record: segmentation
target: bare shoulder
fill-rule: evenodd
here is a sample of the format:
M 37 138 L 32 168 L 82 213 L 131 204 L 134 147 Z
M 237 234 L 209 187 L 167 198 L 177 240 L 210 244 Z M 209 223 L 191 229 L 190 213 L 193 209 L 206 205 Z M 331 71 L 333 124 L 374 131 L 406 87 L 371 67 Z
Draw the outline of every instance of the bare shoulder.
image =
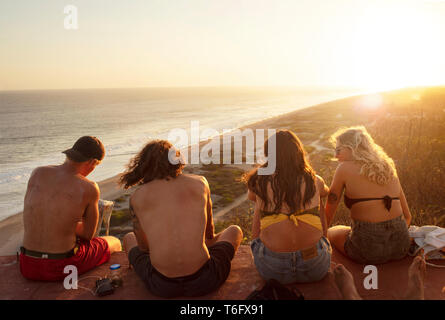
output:
M 339 163 L 336 169 L 336 174 L 345 174 L 352 173 L 358 170 L 359 169 L 359 165 L 353 161 L 345 161 Z
M 93 197 L 98 197 L 100 193 L 99 187 L 98 187 L 97 183 L 88 179 L 84 177 L 77 177 L 79 182 L 82 187 L 87 193 Z
M 183 177 L 188 180 L 187 181 L 188 185 L 194 190 L 199 193 L 210 193 L 210 186 L 207 180 L 204 176 L 192 174 L 188 174 Z
M 195 181 L 198 184 L 203 184 L 208 187 L 209 185 L 207 180 L 204 176 L 193 174 L 184 174 L 184 178 L 185 178 L 191 181 Z
M 54 166 L 42 166 L 34 169 L 31 174 L 31 178 L 40 177 L 45 176 L 54 172 Z
M 34 169 L 31 174 L 28 183 L 28 185 L 32 185 L 40 181 L 44 181 L 50 179 L 51 179 L 52 175 L 54 174 L 55 170 L 54 166 L 42 166 Z

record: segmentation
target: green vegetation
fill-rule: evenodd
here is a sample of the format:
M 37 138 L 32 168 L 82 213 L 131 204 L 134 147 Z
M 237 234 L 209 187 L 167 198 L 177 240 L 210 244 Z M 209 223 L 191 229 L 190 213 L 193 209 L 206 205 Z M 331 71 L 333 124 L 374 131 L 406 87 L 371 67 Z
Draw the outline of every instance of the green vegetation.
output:
M 269 123 L 265 122 L 263 128 L 289 129 L 295 132 L 304 144 L 311 163 L 317 174 L 323 177 L 327 185 L 331 183 L 337 164 L 333 159 L 333 148 L 328 139 L 340 127 L 364 125 L 375 140 L 395 162 L 399 178 L 408 202 L 413 218 L 412 225 L 423 225 L 432 224 L 445 227 L 445 189 L 442 185 L 445 181 L 445 87 L 439 88 L 423 88 L 399 90 L 381 94 L 382 104 L 379 108 L 373 109 L 363 107 L 363 96 L 352 97 L 300 110 L 287 115 L 285 119 L 273 120 Z M 208 180 L 212 194 L 221 196 L 213 203 L 215 208 L 229 205 L 236 199 L 247 192 L 247 188 L 241 181 L 244 170 L 232 165 L 217 165 L 211 164 L 197 168 Z M 226 214 L 222 220 L 215 222 L 215 232 L 219 232 L 234 223 L 242 228 L 244 235 L 243 245 L 251 241 L 251 227 L 253 211 L 253 205 L 249 200 Z M 334 218 L 333 224 L 351 225 L 349 211 L 341 202 Z M 113 212 L 111 225 L 118 225 L 129 222 L 128 209 Z M 309 144 L 318 140 L 318 144 L 329 149 L 318 151 Z
M 252 221 L 254 209 L 250 201 L 246 201 L 244 204 L 234 209 L 228 213 L 224 216 L 224 220 L 215 222 L 215 234 L 220 232 L 231 225 L 238 225 L 243 231 L 243 240 L 241 244 L 249 244 L 251 240 L 251 235 Z
M 407 89 L 382 93 L 382 105 L 376 109 L 363 108 L 363 96 L 353 97 L 335 101 L 295 112 L 286 117 L 285 126 L 272 123 L 270 127 L 290 129 L 296 133 L 303 143 L 308 154 L 311 164 L 319 175 L 323 177 L 327 185 L 331 183 L 337 164 L 333 159 L 333 147 L 328 139 L 338 128 L 359 125 L 364 125 L 375 140 L 395 162 L 399 178 L 408 202 L 413 218 L 412 225 L 437 225 L 445 228 L 445 189 L 443 185 L 445 181 L 445 86 L 437 88 L 423 88 Z M 237 224 L 242 228 L 245 238 L 243 243 L 250 241 L 251 222 L 253 209 L 240 206 L 226 215 L 223 220 L 214 225 L 218 231 L 232 224 Z M 340 202 L 333 224 L 351 225 L 351 220 L 347 208 Z M 212 192 L 223 192 L 226 188 L 230 189 L 234 199 L 243 193 L 234 191 L 234 185 L 220 184 L 216 183 Z M 309 144 L 318 139 L 321 146 L 332 149 L 318 152 Z
M 220 165 L 211 164 L 207 165 L 203 165 L 201 170 L 205 171 L 201 174 L 208 180 L 211 192 L 218 195 L 222 197 L 216 204 L 220 206 L 224 206 L 228 205 L 233 202 L 236 198 L 247 192 L 247 188 L 241 181 L 241 177 L 244 171 L 238 168 L 230 166 L 224 165 Z
M 121 210 L 113 210 L 113 211 L 110 218 L 110 227 L 119 226 L 124 225 L 122 224 L 128 223 L 131 219 L 129 209 L 123 209 Z
M 127 201 L 128 195 L 124 195 L 118 198 L 113 200 L 116 203 L 123 203 Z

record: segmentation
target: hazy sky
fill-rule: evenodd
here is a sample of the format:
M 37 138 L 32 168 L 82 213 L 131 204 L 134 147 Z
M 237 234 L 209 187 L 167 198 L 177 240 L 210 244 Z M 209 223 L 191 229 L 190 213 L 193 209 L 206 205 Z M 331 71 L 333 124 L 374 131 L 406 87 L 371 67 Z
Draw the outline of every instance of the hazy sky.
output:
M 404 86 L 445 84 L 445 0 L 276 0 L 135 0 L 127 1 L 97 0 L 46 0 L 42 1 L 2 0 L 0 4 L 0 90 L 119 87 L 170 86 L 227 86 L 288 85 L 352 86 L 373 89 L 386 89 Z M 66 5 L 75 5 L 78 10 L 78 30 L 65 30 L 64 25 Z

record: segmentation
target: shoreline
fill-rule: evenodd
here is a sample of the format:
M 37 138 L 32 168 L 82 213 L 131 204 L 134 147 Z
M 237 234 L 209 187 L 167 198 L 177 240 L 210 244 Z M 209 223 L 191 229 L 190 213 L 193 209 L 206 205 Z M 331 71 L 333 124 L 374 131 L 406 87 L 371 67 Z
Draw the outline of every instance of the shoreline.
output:
M 22 242 L 24 229 L 22 219 L 23 215 L 23 212 L 19 212 L 0 221 L 0 255 L 14 255 L 20 245 L 17 244 Z M 301 108 L 282 114 L 270 117 L 245 125 L 233 130 L 243 130 L 249 128 L 253 130 L 258 129 L 263 129 L 272 128 L 277 129 L 285 127 L 288 123 L 287 119 L 292 119 L 295 115 L 309 111 L 322 106 L 339 103 L 344 100 L 357 99 L 364 95 L 359 94 L 328 101 Z M 120 174 L 101 181 L 97 183 L 100 190 L 100 199 L 109 200 L 114 200 L 124 195 L 126 191 L 118 186 L 117 184 Z M 211 138 L 207 140 L 203 140 L 199 142 L 198 141 L 200 148 L 207 143 Z M 189 152 L 192 147 L 192 145 L 188 145 Z M 190 167 L 196 165 L 188 165 Z
M 23 239 L 24 226 L 23 225 L 23 212 L 21 211 L 6 218 L 0 221 L 0 256 L 5 255 L 14 255 L 17 251 Z M 243 130 L 249 128 L 253 130 L 260 128 L 268 128 L 265 126 L 279 127 L 279 122 L 284 119 L 295 114 L 296 113 L 328 103 L 345 99 L 352 98 L 347 96 L 346 98 L 342 98 L 305 107 L 272 117 L 269 117 L 253 123 L 245 125 L 233 130 Z M 104 180 L 97 182 L 100 190 L 100 199 L 113 201 L 118 198 L 123 196 L 127 191 L 117 185 L 120 173 L 114 176 Z M 211 138 L 198 142 L 201 149 Z M 190 149 L 194 146 L 190 144 L 187 148 Z M 189 165 L 189 167 L 196 166 L 194 165 Z
M 422 105 L 424 112 L 442 112 L 442 108 L 438 108 L 434 103 L 428 100 L 445 91 L 445 87 L 431 87 L 430 89 L 420 88 L 406 88 L 378 93 L 385 99 L 379 109 L 367 108 L 362 105 L 363 99 L 367 94 L 356 95 L 297 109 L 283 114 L 261 120 L 238 128 L 238 130 L 251 129 L 288 129 L 294 131 L 303 143 L 308 154 L 313 167 L 325 180 L 328 185 L 335 169 L 335 164 L 331 161 L 332 157 L 331 147 L 327 139 L 336 129 L 343 126 L 359 125 L 365 125 L 371 128 L 375 126 L 376 121 L 381 124 L 377 127 L 381 130 L 386 127 L 385 121 L 389 120 L 395 122 L 404 120 L 407 116 L 417 117 L 417 109 L 412 107 L 412 101 L 419 103 L 417 99 L 412 98 L 425 94 L 426 100 Z M 14 255 L 19 244 L 23 238 L 23 230 L 22 213 L 20 212 L 0 221 L 0 255 Z M 106 200 L 115 200 L 131 192 L 120 188 L 117 184 L 120 173 L 110 178 L 97 182 L 100 189 L 100 198 Z M 349 212 L 340 206 L 338 210 L 337 221 L 341 224 L 347 224 L 350 219 Z M 429 220 L 421 220 L 426 218 L 419 217 L 418 225 L 434 224 L 436 213 L 432 212 Z M 220 210 L 224 210 L 232 204 L 226 201 L 236 200 L 240 195 L 234 194 L 232 200 L 226 200 Z M 200 147 L 207 144 L 209 140 L 198 142 Z M 410 207 L 418 205 L 411 198 Z M 438 216 L 437 221 L 445 223 L 444 219 Z M 192 164 L 185 167 L 192 168 L 197 165 Z M 409 197 L 407 186 L 404 191 Z M 379 137 L 385 142 L 386 136 Z M 201 174 L 199 168 L 194 167 L 198 170 L 197 174 Z M 391 146 L 394 142 L 390 143 L 386 145 Z M 193 147 L 188 145 L 189 150 Z M 407 185 L 409 181 L 404 181 Z

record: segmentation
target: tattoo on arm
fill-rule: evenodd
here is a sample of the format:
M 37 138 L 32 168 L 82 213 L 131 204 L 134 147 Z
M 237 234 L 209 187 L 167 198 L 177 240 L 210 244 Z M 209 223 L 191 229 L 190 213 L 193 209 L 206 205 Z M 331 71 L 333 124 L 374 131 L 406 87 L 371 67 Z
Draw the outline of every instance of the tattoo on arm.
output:
M 337 202 L 338 201 L 338 197 L 337 195 L 333 193 L 329 193 L 328 198 L 328 202 L 332 204 Z

